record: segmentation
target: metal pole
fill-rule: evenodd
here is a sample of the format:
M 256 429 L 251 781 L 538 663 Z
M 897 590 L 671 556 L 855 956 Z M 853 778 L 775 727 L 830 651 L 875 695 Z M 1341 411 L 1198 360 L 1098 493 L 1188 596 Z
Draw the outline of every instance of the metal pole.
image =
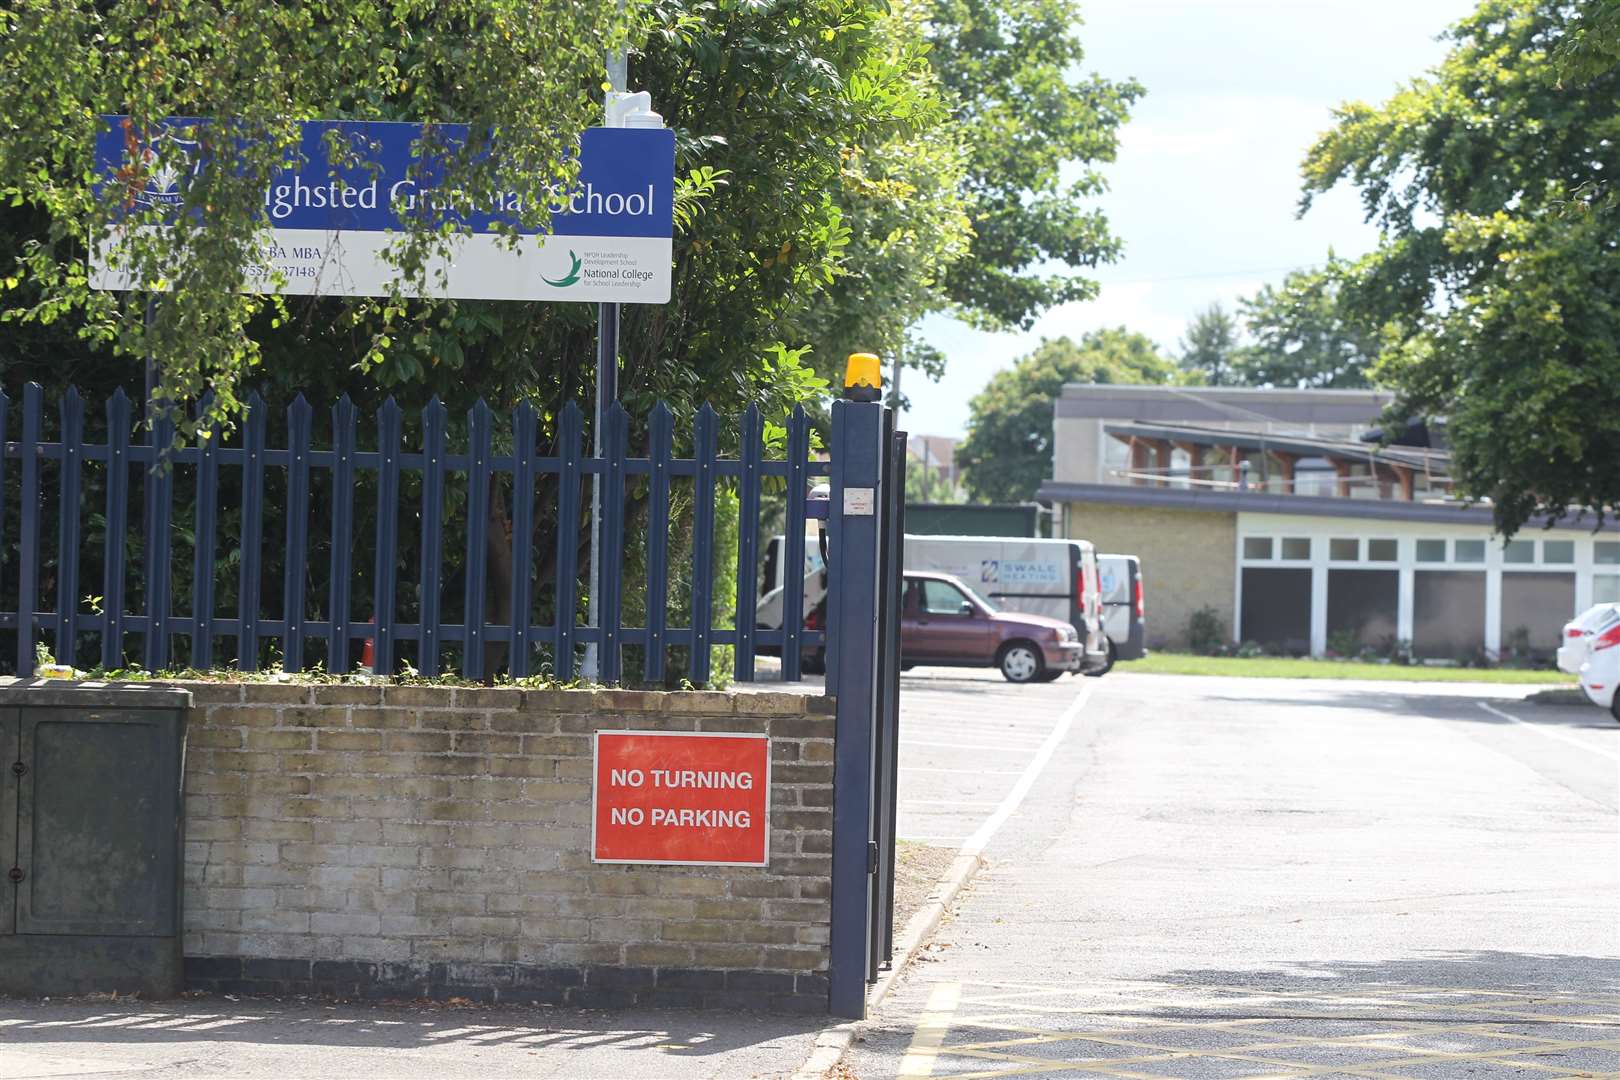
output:
M 593 456 L 600 461 L 606 457 L 605 428 L 608 409 L 619 398 L 617 389 L 620 317 L 619 304 L 602 302 L 598 307 L 598 338 L 596 360 L 595 404 L 592 428 Z M 600 633 L 599 600 L 604 573 L 616 573 L 618 569 L 601 566 L 602 490 L 606 472 L 596 474 L 592 481 L 591 523 L 590 528 L 588 624 Z M 609 55 L 606 60 L 606 75 L 610 90 L 604 101 L 604 122 L 612 123 L 609 107 L 613 93 L 625 91 L 627 84 L 627 54 L 621 51 Z M 586 682 L 599 678 L 600 662 L 597 644 L 588 642 L 581 673 Z
M 905 346 L 905 335 L 904 330 L 897 348 L 892 366 L 891 384 L 892 388 L 892 402 L 897 415 L 901 408 L 901 379 Z

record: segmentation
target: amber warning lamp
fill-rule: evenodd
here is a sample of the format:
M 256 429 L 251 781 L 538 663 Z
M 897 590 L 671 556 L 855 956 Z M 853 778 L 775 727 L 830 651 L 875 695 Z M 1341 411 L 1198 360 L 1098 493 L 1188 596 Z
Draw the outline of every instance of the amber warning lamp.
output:
M 863 402 L 876 402 L 880 400 L 881 388 L 881 360 L 875 353 L 851 353 L 847 359 L 844 386 L 844 396 L 847 400 Z

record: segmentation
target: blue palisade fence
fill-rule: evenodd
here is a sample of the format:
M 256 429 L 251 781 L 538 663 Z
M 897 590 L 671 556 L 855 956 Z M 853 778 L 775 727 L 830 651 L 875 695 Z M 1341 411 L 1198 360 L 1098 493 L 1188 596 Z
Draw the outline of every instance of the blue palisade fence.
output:
M 810 422 L 801 407 L 788 420 L 784 459 L 766 459 L 761 412 L 752 407 L 739 418 L 737 457 L 718 454 L 719 415 L 705 405 L 691 421 L 692 457 L 677 457 L 675 415 L 662 403 L 647 416 L 645 456 L 632 453 L 631 419 L 619 404 L 609 410 L 602 458 L 586 456 L 583 417 L 572 403 L 546 422 L 526 403 L 502 418 L 480 400 L 453 431 L 449 411 L 435 398 L 414 423 L 391 398 L 365 423 L 347 396 L 336 403 L 319 439 L 315 411 L 300 395 L 278 420 L 256 394 L 233 432 L 212 431 L 178 447 L 170 419 L 138 428 L 133 403 L 120 390 L 106 404 L 100 441 L 86 441 L 86 403 L 75 389 L 60 399 L 51 433 L 40 386 L 28 384 L 18 405 L 0 392 L 0 648 L 13 636 L 16 673 L 34 671 L 36 643 L 45 642 L 61 661 L 162 670 L 186 666 L 258 669 L 272 650 L 288 672 L 319 663 L 332 674 L 354 670 L 362 642 L 373 642 L 375 671 L 396 674 L 405 660 L 425 677 L 444 673 L 451 652 L 463 677 L 486 678 L 495 666 L 517 679 L 548 672 L 564 682 L 576 676 L 578 649 L 597 644 L 604 683 L 624 678 L 626 649 L 638 651 L 642 680 L 658 683 L 671 674 L 673 650 L 686 654 L 685 676 L 698 685 L 710 681 L 710 646 L 735 646 L 735 679 L 754 679 L 756 650 L 780 651 L 787 677 L 798 676 L 800 649 L 822 643 L 822 633 L 804 629 L 800 590 L 786 589 L 783 630 L 755 629 L 762 495 L 785 491 L 786 567 L 804 565 L 805 490 L 831 467 L 810 457 Z M 736 626 L 713 626 L 716 501 L 723 489 L 737 491 Z M 580 556 L 588 482 L 603 488 L 603 572 L 596 583 L 600 627 L 584 624 Z M 691 594 L 685 626 L 669 625 L 676 580 Z M 644 580 L 626 580 L 632 547 L 645 569 Z M 627 606 L 646 613 L 639 626 L 624 625 Z M 176 577 L 176 547 L 191 554 Z M 511 537 L 491 536 L 508 521 Z

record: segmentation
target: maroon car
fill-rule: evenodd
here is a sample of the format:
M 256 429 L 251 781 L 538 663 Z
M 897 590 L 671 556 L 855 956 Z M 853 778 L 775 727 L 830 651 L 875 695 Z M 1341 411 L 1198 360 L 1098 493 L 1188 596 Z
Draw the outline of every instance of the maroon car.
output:
M 930 572 L 907 572 L 904 576 L 900 632 L 902 665 L 998 667 L 1006 679 L 1015 683 L 1054 680 L 1066 672 L 1079 672 L 1084 659 L 1084 647 L 1072 625 L 1060 620 L 1038 615 L 998 611 L 955 576 Z

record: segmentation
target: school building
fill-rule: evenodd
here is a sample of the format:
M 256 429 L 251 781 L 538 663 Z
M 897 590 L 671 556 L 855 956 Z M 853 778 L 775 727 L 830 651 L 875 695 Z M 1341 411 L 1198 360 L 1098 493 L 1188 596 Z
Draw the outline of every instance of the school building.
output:
M 1505 544 L 1494 532 L 1489 506 L 1465 505 L 1453 496 L 1443 433 L 1416 425 L 1391 447 L 1370 440 L 1389 395 L 1369 390 L 1294 390 L 1069 384 L 1054 405 L 1053 474 L 1037 495 L 1057 507 L 1062 535 L 1092 540 L 1100 551 L 1137 554 L 1143 562 L 1150 646 L 1185 647 L 1192 613 L 1209 607 L 1231 640 L 1315 655 L 1353 644 L 1388 651 L 1407 643 L 1422 659 L 1551 654 L 1564 621 L 1597 601 L 1620 601 L 1620 533 L 1609 527 L 1594 534 L 1592 516 L 1548 529 L 1534 522 Z

